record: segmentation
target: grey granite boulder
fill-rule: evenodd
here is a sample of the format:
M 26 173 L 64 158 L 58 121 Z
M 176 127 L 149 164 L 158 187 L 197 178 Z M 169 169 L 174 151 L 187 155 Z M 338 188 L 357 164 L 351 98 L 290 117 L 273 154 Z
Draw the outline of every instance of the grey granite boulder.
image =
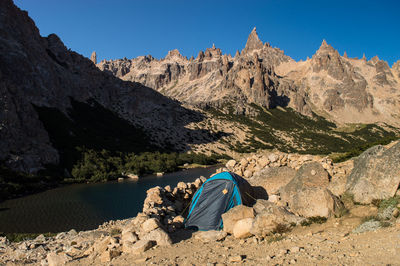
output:
M 347 180 L 346 186 L 347 192 L 354 196 L 354 201 L 364 204 L 369 204 L 375 199 L 387 199 L 394 196 L 399 186 L 400 180 L 400 143 L 398 143 L 387 150 L 382 146 L 376 146 L 369 149 L 363 153 L 355 160 L 353 169 Z

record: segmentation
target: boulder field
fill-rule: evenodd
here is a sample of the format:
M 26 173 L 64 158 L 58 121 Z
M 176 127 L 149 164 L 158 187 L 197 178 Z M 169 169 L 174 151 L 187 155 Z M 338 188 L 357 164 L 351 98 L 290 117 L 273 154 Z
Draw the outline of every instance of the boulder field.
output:
M 224 229 L 220 231 L 192 231 L 183 229 L 184 217 L 193 195 L 206 179 L 202 176 L 191 183 L 180 182 L 176 187 L 155 187 L 148 190 L 142 212 L 130 219 L 110 221 L 93 230 L 78 232 L 74 230 L 59 233 L 52 237 L 39 236 L 34 239 L 18 242 L 11 242 L 5 237 L 0 238 L 0 265 L 32 264 L 37 265 L 91 264 L 95 265 L 168 264 L 204 264 L 219 265 L 244 262 L 251 265 L 308 263 L 317 264 L 378 264 L 399 261 L 398 238 L 400 234 L 399 210 L 400 206 L 399 175 L 400 143 L 396 142 L 385 146 L 374 146 L 356 158 L 342 163 L 333 163 L 328 157 L 270 152 L 253 154 L 227 162 L 225 167 L 216 172 L 228 170 L 244 176 L 255 189 L 257 199 L 253 206 L 238 205 L 222 215 Z

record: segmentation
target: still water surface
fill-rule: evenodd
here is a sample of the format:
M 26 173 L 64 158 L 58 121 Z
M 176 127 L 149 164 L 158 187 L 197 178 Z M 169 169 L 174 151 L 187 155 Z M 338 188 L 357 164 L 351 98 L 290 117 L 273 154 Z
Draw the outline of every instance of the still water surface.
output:
M 16 199 L 10 200 L 0 203 L 0 232 L 27 232 L 31 233 L 54 232 L 66 231 L 71 229 L 82 230 L 94 229 L 99 225 L 106 221 L 132 217 L 142 210 L 144 200 L 146 196 L 146 192 L 149 188 L 157 186 L 163 187 L 167 185 L 175 186 L 179 181 L 190 182 L 201 176 L 209 177 L 217 169 L 216 165 L 215 167 L 191 169 L 173 173 L 166 174 L 162 177 L 148 176 L 136 181 L 111 182 L 96 184 L 79 184 L 66 186 L 50 190 L 40 193 Z

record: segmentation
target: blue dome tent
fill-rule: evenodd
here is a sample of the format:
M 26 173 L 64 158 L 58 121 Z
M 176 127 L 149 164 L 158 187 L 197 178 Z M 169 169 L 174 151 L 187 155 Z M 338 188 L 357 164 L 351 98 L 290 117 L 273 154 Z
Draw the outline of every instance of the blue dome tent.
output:
M 185 221 L 185 228 L 195 228 L 202 231 L 213 230 L 218 230 L 223 228 L 222 218 L 221 215 L 237 205 L 243 204 L 249 206 L 253 204 L 254 200 L 252 188 L 248 182 L 240 176 L 230 172 L 223 172 L 213 176 L 205 181 L 195 194 L 190 205 L 188 215 Z

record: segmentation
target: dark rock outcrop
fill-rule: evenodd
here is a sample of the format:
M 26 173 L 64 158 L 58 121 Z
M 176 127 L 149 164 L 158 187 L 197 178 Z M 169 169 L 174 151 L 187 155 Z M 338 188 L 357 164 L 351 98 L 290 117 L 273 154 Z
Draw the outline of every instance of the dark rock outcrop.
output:
M 200 139 L 208 139 L 208 132 L 194 131 L 184 128 L 187 123 L 202 120 L 201 116 L 180 106 L 180 104 L 141 84 L 123 81 L 105 72 L 101 71 L 88 59 L 66 48 L 57 35 L 52 34 L 47 37 L 41 37 L 34 23 L 25 12 L 16 7 L 11 0 L 5 0 L 0 2 L 0 127 L 0 160 L 15 169 L 27 172 L 36 172 L 46 164 L 57 164 L 59 160 L 59 152 L 55 149 L 53 138 L 46 129 L 47 125 L 55 127 L 60 120 L 45 121 L 37 115 L 36 107 L 45 107 L 52 115 L 60 111 L 66 121 L 70 120 L 71 101 L 85 103 L 88 107 L 94 102 L 120 119 L 146 133 L 155 145 L 163 146 L 172 144 L 176 149 L 184 149 L 189 140 L 189 135 L 194 134 L 205 135 Z M 119 68 L 114 74 L 126 74 L 130 68 L 129 60 L 122 60 Z M 179 67 L 172 63 L 166 72 L 170 73 L 166 80 L 175 79 L 174 73 L 179 72 Z M 141 62 L 149 62 L 155 59 L 151 57 L 143 57 Z

